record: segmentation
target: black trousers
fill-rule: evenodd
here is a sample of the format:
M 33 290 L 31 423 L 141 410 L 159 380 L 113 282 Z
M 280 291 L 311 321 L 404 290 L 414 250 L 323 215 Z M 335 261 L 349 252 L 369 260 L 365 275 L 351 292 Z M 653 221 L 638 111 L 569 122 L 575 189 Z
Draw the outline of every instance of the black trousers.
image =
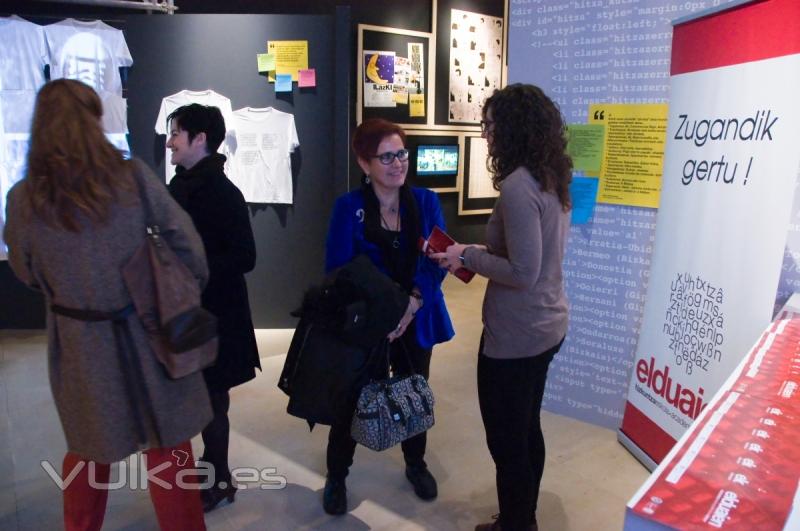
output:
M 231 474 L 228 462 L 228 457 L 230 426 L 228 415 L 230 403 L 229 390 L 209 393 L 214 416 L 212 420 L 201 433 L 204 446 L 204 450 L 201 460 L 214 466 L 215 482 L 223 481 L 229 484 L 231 480 Z
M 548 368 L 564 339 L 556 346 L 535 356 L 513 359 L 501 359 L 489 358 L 483 354 L 483 340 L 481 344 L 477 370 L 479 403 L 489 449 L 496 466 L 496 482 L 500 514 L 499 521 L 503 531 L 528 530 L 535 519 L 539 490 L 545 462 L 545 444 L 540 421 L 540 413 Z
M 342 481 L 348 474 L 349 468 L 352 464 L 357 443 L 353 439 L 350 434 L 352 417 L 355 409 L 355 400 L 344 407 L 338 420 L 331 425 L 327 448 L 327 459 L 328 477 Z M 416 333 L 413 323 L 401 337 L 390 344 L 390 363 L 395 374 L 419 374 L 428 379 L 432 349 L 424 349 L 417 344 Z M 412 466 L 425 466 L 424 458 L 426 447 L 426 431 L 402 442 L 401 446 L 406 464 Z M 409 368 L 409 361 L 413 366 Z

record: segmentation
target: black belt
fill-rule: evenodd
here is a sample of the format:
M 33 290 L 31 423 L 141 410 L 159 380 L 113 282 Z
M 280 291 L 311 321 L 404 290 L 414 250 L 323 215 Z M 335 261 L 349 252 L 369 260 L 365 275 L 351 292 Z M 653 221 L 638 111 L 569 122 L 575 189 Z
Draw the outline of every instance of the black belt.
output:
M 109 312 L 87 309 L 77 309 L 53 304 L 49 307 L 53 313 L 73 319 L 86 322 L 96 322 L 111 321 L 116 345 L 121 357 L 124 386 L 132 407 L 137 431 L 140 444 L 147 444 L 147 437 L 141 410 L 143 406 L 153 411 L 147 392 L 140 386 L 136 385 L 136 378 L 143 383 L 144 379 L 139 363 L 135 360 L 136 348 L 128 323 L 128 318 L 135 310 L 133 303 L 121 309 Z M 159 440 L 158 430 L 154 429 Z

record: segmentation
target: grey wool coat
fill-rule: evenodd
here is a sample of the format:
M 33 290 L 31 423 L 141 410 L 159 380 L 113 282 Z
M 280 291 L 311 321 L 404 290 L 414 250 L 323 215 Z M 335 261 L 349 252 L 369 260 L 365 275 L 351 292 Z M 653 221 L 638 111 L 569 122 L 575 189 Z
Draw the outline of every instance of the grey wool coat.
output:
M 31 213 L 24 179 L 12 188 L 8 196 L 4 238 L 8 246 L 10 267 L 23 282 L 44 293 L 48 309 L 47 322 L 50 385 L 69 451 L 82 457 L 103 463 L 116 462 L 141 449 L 174 446 L 199 433 L 213 417 L 208 395 L 201 372 L 176 380 L 170 380 L 151 349 L 138 317 L 133 313 L 127 318 L 135 346 L 131 359 L 142 369 L 128 380 L 137 388 L 134 393 L 127 392 L 121 357 L 110 321 L 86 322 L 51 313 L 49 305 L 54 304 L 70 308 L 112 312 L 132 304 L 119 271 L 145 239 L 144 215 L 135 185 L 118 199 L 104 225 L 94 225 L 79 215 L 81 230 L 76 232 L 50 227 Z M 208 276 L 203 244 L 189 217 L 170 196 L 166 188 L 141 162 L 133 161 L 135 170 L 146 177 L 146 190 L 163 237 L 203 285 Z M 137 417 L 144 426 L 145 437 L 137 427 Z

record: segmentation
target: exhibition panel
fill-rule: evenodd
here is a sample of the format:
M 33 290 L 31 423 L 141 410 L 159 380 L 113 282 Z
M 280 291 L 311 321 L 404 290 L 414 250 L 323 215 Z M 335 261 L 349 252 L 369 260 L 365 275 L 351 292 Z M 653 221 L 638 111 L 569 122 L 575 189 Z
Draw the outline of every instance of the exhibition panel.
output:
M 783 0 L 747 4 L 675 25 L 672 47 L 670 113 L 662 192 L 648 290 L 622 430 L 634 442 L 645 436 L 639 447 L 657 463 L 698 415 L 705 400 L 718 389 L 773 316 L 774 307 L 800 159 L 796 146 L 800 133 L 800 107 L 795 96 L 800 83 L 800 32 L 791 33 L 800 17 L 800 3 Z M 766 25 L 776 30 L 765 36 L 761 30 Z M 653 374 L 663 374 L 664 383 L 658 383 Z
M 781 311 L 777 319 L 767 327 L 707 405 L 695 423 L 678 441 L 649 479 L 628 503 L 624 528 L 631 531 L 651 528 L 660 524 L 670 528 L 715 529 L 796 529 L 800 518 L 794 508 L 800 469 L 800 458 L 796 442 L 800 412 L 797 395 L 800 360 L 797 346 L 800 339 L 800 319 L 791 300 L 786 311 Z

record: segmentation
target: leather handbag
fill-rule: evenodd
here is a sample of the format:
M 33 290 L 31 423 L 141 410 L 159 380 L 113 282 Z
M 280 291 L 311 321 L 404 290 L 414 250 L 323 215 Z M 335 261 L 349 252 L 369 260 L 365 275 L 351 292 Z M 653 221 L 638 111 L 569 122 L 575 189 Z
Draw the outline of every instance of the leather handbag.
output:
M 168 375 L 175 380 L 200 370 L 214 363 L 217 357 L 218 343 L 216 318 L 201 306 L 201 290 L 197 279 L 161 236 L 143 181 L 146 177 L 134 166 L 133 175 L 137 186 L 145 216 L 146 238 L 127 263 L 122 266 L 122 277 L 157 358 L 164 366 Z
M 375 451 L 382 451 L 431 428 L 434 424 L 434 399 L 433 394 L 425 378 L 417 373 L 404 376 L 396 375 L 383 380 L 373 381 L 363 387 L 358 398 L 351 426 L 351 435 L 355 441 Z

